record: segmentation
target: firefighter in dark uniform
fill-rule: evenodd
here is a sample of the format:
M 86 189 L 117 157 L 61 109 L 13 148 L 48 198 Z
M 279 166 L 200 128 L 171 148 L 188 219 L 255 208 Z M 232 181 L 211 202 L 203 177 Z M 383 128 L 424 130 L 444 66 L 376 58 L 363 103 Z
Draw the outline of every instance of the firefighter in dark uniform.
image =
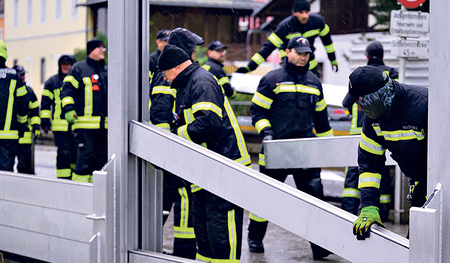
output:
M 414 187 L 412 193 L 412 206 L 422 206 L 426 199 L 427 173 L 427 141 L 428 109 L 428 89 L 425 87 L 403 84 L 389 78 L 388 74 L 375 66 L 363 66 L 356 69 L 349 75 L 349 91 L 343 101 L 343 106 L 349 108 L 356 102 L 358 106 L 366 115 L 364 120 L 358 152 L 359 179 L 358 186 L 361 195 L 360 200 L 360 214 L 353 226 L 353 232 L 359 241 L 369 237 L 371 224 L 383 225 L 378 210 L 380 199 L 380 184 L 382 169 L 384 168 L 386 159 L 385 154 L 386 148 L 391 152 L 391 156 L 398 164 L 405 176 L 409 177 Z
M 276 30 L 269 36 L 267 41 L 257 53 L 253 55 L 247 66 L 238 68 L 236 72 L 241 73 L 246 73 L 254 70 L 265 61 L 267 57 L 271 54 L 274 49 L 278 48 L 282 60 L 285 60 L 286 55 L 284 50 L 285 50 L 289 40 L 290 39 L 296 36 L 302 36 L 308 39 L 312 50 L 309 63 L 309 70 L 313 71 L 316 75 L 320 76 L 317 67 L 318 63 L 314 55 L 315 50 L 314 45 L 315 38 L 319 36 L 324 46 L 333 69 L 336 73 L 338 70 L 338 64 L 336 58 L 334 45 L 331 38 L 329 27 L 321 16 L 317 14 L 310 14 L 310 4 L 305 0 L 295 0 L 293 7 L 293 15 L 289 16 L 279 23 Z
M 160 30 L 157 34 L 156 44 L 157 46 L 157 50 L 149 55 L 149 70 L 150 70 L 149 74 L 150 82 L 152 81 L 152 78 L 155 73 L 157 69 L 157 61 L 160 54 L 165 45 L 166 45 L 171 31 L 166 29 L 162 29 L 164 30 Z
M 28 110 L 28 105 L 26 100 L 27 90 L 21 78 L 17 73 L 15 69 L 7 68 L 5 64 L 8 56 L 6 43 L 2 40 L 0 40 L 0 170 L 9 171 L 13 172 L 15 159 L 18 148 L 18 144 L 19 136 L 22 137 L 27 127 L 27 122 L 28 118 L 27 114 Z
M 174 127 L 173 132 L 186 139 L 195 143 L 200 144 L 213 151 L 246 166 L 251 166 L 251 162 L 242 133 L 240 129 L 233 111 L 220 86 L 212 74 L 199 66 L 198 62 L 192 62 L 183 50 L 171 44 L 169 38 L 169 43 L 163 50 L 158 62 L 158 66 L 164 77 L 177 91 L 175 114 L 177 121 Z M 198 250 L 196 260 L 207 262 L 239 262 L 241 253 L 243 209 L 193 184 L 192 192 L 193 196 L 193 222 Z
M 360 199 L 360 192 L 358 189 L 358 182 L 359 174 L 358 167 L 348 167 L 346 173 L 342 195 L 341 208 L 350 213 L 357 215 L 359 209 Z M 379 68 L 388 74 L 391 79 L 398 81 L 398 73 L 396 69 L 385 65 L 384 60 L 383 62 L 384 50 L 382 44 L 378 41 L 373 41 L 366 47 L 365 54 L 368 61 L 367 64 Z M 382 222 L 388 221 L 391 199 L 391 185 L 390 172 L 388 166 L 383 169 L 380 187 L 380 200 L 379 211 Z M 365 114 L 359 111 L 356 103 L 351 107 L 352 119 L 350 131 L 350 135 L 360 135 L 362 129 L 363 121 Z
M 202 67 L 212 73 L 218 80 L 220 84 L 224 90 L 226 96 L 230 99 L 236 97 L 236 92 L 230 84 L 230 78 L 228 77 L 223 69 L 224 57 L 226 53 L 227 46 L 223 45 L 220 41 L 214 41 L 209 44 L 208 51 L 208 59 L 206 63 Z
M 197 252 L 194 228 L 192 225 L 192 204 L 191 183 L 184 180 L 164 170 L 163 210 L 170 211 L 173 204 L 174 216 L 174 236 L 173 255 L 191 259 L 195 259 Z M 168 131 L 170 131 L 174 121 L 174 105 L 177 93 L 176 89 L 171 88 L 169 83 L 165 80 L 161 72 L 157 70 L 154 74 L 153 79 L 150 85 L 150 122 L 155 125 Z M 202 45 L 204 41 L 201 37 L 184 28 L 175 28 L 169 36 L 168 43 L 179 47 L 189 54 L 191 61 L 194 61 L 198 45 Z M 164 216 L 164 222 L 168 218 Z M 182 205 L 189 204 L 189 206 Z
M 41 101 L 41 110 L 40 114 L 41 118 L 41 128 L 46 134 L 50 129 L 53 132 L 55 145 L 57 146 L 56 173 L 57 178 L 64 179 L 71 179 L 72 173 L 75 168 L 76 156 L 76 148 L 72 131 L 72 126 L 65 118 L 62 108 L 62 100 L 61 93 L 64 79 L 74 63 L 75 63 L 74 58 L 68 55 L 62 55 L 58 61 L 58 73 L 49 78 L 45 83 Z
M 34 144 L 35 140 L 39 139 L 40 135 L 40 126 L 39 107 L 39 103 L 35 94 L 31 87 L 27 86 L 25 80 L 25 70 L 22 65 L 17 65 L 13 67 L 21 78 L 27 90 L 27 95 L 25 96 L 28 107 L 27 120 L 27 127 L 24 133 L 24 135 L 19 138 L 19 143 L 17 155 L 18 162 L 17 166 L 17 170 L 19 173 L 34 174 Z
M 93 182 L 92 174 L 94 170 L 100 170 L 107 161 L 107 130 L 108 126 L 107 107 L 107 71 L 105 67 L 104 54 L 106 50 L 103 41 L 96 39 L 87 42 L 87 57 L 85 61 L 81 61 L 74 64 L 67 75 L 63 80 L 62 99 L 63 112 L 66 120 L 71 124 L 74 132 L 74 137 L 77 150 L 76 166 L 72 176 L 72 181 L 85 182 Z
M 286 51 L 287 60 L 283 67 L 272 71 L 263 76 L 253 97 L 250 110 L 253 124 L 263 140 L 300 138 L 333 136 L 333 131 L 329 124 L 327 113 L 327 105 L 324 98 L 322 86 L 318 77 L 308 70 L 308 59 L 312 51 L 308 40 L 301 36 L 296 36 L 289 41 Z M 283 182 L 289 174 L 293 175 L 297 188 L 320 199 L 324 199 L 322 183 L 320 177 L 321 168 L 301 169 L 266 169 L 264 151 L 262 146 L 259 158 L 260 172 Z M 250 212 L 250 222 L 248 230 L 248 239 L 250 252 L 264 253 L 263 239 L 268 225 L 268 221 Z M 321 259 L 332 253 L 312 243 L 311 244 L 314 259 Z M 314 127 L 316 131 L 316 136 L 313 132 Z

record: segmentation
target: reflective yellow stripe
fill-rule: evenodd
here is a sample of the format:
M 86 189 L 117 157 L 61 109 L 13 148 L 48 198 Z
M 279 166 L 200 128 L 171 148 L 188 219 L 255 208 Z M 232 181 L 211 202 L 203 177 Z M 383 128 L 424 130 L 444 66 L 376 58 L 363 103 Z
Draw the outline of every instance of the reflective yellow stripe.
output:
M 329 33 L 330 31 L 330 29 L 328 25 L 326 23 L 325 26 L 323 30 L 321 32 L 320 30 L 319 36 L 322 37 Z
M 236 227 L 236 213 L 234 209 L 229 211 L 228 210 L 227 216 L 228 214 L 228 233 L 229 239 L 230 251 L 229 260 L 233 260 L 237 259 L 237 247 L 238 241 Z
M 381 174 L 377 173 L 373 173 L 365 172 L 359 175 L 359 177 L 358 188 L 360 189 L 366 187 L 373 187 L 379 189 L 381 180 Z
M 286 37 L 286 39 L 291 39 L 297 36 L 302 36 L 302 34 L 298 32 L 296 33 L 288 34 Z
M 255 93 L 252 99 L 252 102 L 261 107 L 265 109 L 270 109 L 271 105 L 273 102 L 273 100 L 265 96 L 258 92 L 255 92 Z
M 315 68 L 318 64 L 317 60 L 315 57 L 313 60 L 309 61 L 309 70 L 311 70 Z
M 194 193 L 200 190 L 202 190 L 202 188 L 201 187 L 194 184 L 191 184 L 191 193 Z
M 280 48 L 279 53 L 280 58 L 282 58 L 286 57 L 286 53 L 285 50 L 281 50 Z
M 74 88 L 78 89 L 79 85 L 79 83 L 73 76 L 69 75 L 68 75 L 64 78 L 63 82 L 70 82 Z
M 211 258 L 203 256 L 198 253 L 196 255 L 196 261 L 206 262 L 209 263 L 211 262 Z
M 188 108 L 190 109 L 183 110 L 183 113 L 186 124 L 188 124 L 192 123 L 195 119 L 194 115 L 193 117 L 192 109 Z
M 170 86 L 155 86 L 152 91 L 152 95 L 159 94 L 165 94 L 173 96 L 175 99 L 176 97 L 176 91 L 175 89 L 171 89 Z
M 255 214 L 250 212 L 249 215 L 250 219 L 251 219 L 258 222 L 264 222 L 269 221 Z
M 84 93 L 85 98 L 84 113 L 85 116 L 92 116 L 93 112 L 93 96 L 92 83 L 90 77 L 85 77 L 84 76 L 83 81 L 85 85 Z
M 27 94 L 27 90 L 25 86 L 21 86 L 23 87 L 18 88 L 16 92 L 17 96 L 18 97 L 19 97 L 23 96 Z
M 181 187 L 177 189 L 180 196 L 180 217 L 179 226 L 184 229 L 188 228 L 189 212 L 189 205 L 190 199 L 189 201 L 188 193 L 185 187 Z
M 391 195 L 389 194 L 381 194 L 380 197 L 380 203 L 383 204 L 387 204 L 391 202 Z
M 192 140 L 189 135 L 187 131 L 187 125 L 189 124 L 186 124 L 182 126 L 177 129 L 177 135 L 190 141 L 192 141 Z
M 358 117 L 359 111 L 358 113 L 358 108 L 356 103 L 354 103 L 352 107 L 352 117 L 350 131 L 350 135 L 357 135 L 361 134 L 362 128 L 357 126 Z
M 360 199 L 360 190 L 353 188 L 344 188 L 342 192 L 342 197 L 348 197 Z
M 331 129 L 327 131 L 322 133 L 318 133 L 316 134 L 318 138 L 319 137 L 333 137 L 333 131 L 334 133 L 333 129 Z
M 58 88 L 60 89 L 54 89 L 55 98 L 54 103 L 54 114 L 53 119 L 60 119 L 61 117 L 62 112 L 62 108 L 61 93 L 61 89 L 63 88 Z
M 255 127 L 258 133 L 260 134 L 263 129 L 269 127 L 271 127 L 271 124 L 269 120 L 267 119 L 262 119 L 260 120 L 255 123 Z
M 366 136 L 364 133 L 361 133 L 361 138 L 359 146 L 364 150 L 370 153 L 377 155 L 383 155 L 385 152 L 385 150 L 382 145 L 379 144 L 374 141 Z
M 170 125 L 167 123 L 158 123 L 160 124 L 156 124 L 156 126 L 165 130 L 170 131 Z
M 42 110 L 41 109 L 40 114 L 41 119 L 47 118 L 48 119 L 52 118 L 51 117 L 51 111 L 49 110 Z
M 56 174 L 57 178 L 69 178 L 71 175 L 71 169 L 56 169 Z
M 72 178 L 73 181 L 82 182 L 86 183 L 90 182 L 92 175 L 79 175 L 75 173 L 73 173 Z
M 54 98 L 52 91 L 51 93 L 48 89 L 44 89 L 42 93 L 42 96 L 46 96 L 49 97 L 50 100 L 53 100 L 53 96 Z
M 26 114 L 25 116 L 17 115 L 17 121 L 22 124 L 26 123 L 28 119 L 28 117 Z
M 323 111 L 327 106 L 327 102 L 326 104 L 324 97 L 323 99 L 316 103 L 315 110 L 317 112 Z
M 187 228 L 185 228 L 174 226 L 174 236 L 175 238 L 190 239 L 195 239 L 194 227 Z
M 331 53 L 335 52 L 335 48 L 333 42 L 332 44 L 325 46 L 325 49 L 327 53 Z
M 227 83 L 229 83 L 229 77 L 225 76 L 226 77 L 222 77 L 219 81 L 219 84 L 222 86 Z
M 0 139 L 17 139 L 19 138 L 18 133 L 18 131 L 16 130 L 10 130 L 4 131 L 6 130 L 0 130 Z
M 52 130 L 55 131 L 68 131 L 69 129 L 69 125 L 67 121 L 68 120 L 62 119 L 57 119 L 52 121 Z
M 320 31 L 319 29 L 313 29 L 315 30 L 311 30 L 307 31 L 304 33 L 303 34 L 304 37 L 307 38 L 314 36 L 319 35 Z
M 201 66 L 206 70 L 209 71 L 211 67 L 210 65 L 203 64 L 205 65 Z
M 32 133 L 30 132 L 25 132 L 23 137 L 20 137 L 19 140 L 19 144 L 31 144 L 32 142 Z
M 65 106 L 70 104 L 74 104 L 74 99 L 71 97 L 64 97 L 62 100 L 62 106 L 65 107 Z
M 236 161 L 244 165 L 248 165 L 249 163 L 251 166 L 251 161 L 250 156 L 247 149 L 244 137 L 240 128 L 240 127 L 233 110 L 229 102 L 228 98 L 225 97 L 224 103 L 224 107 L 234 131 L 236 137 L 237 143 L 241 158 L 238 158 Z
M 35 109 L 39 107 L 39 101 L 31 102 L 30 100 L 29 105 L 29 109 Z
M 215 113 L 221 118 L 223 118 L 222 111 L 222 109 L 213 103 L 211 102 L 201 102 L 194 104 L 192 107 L 192 111 L 194 114 L 199 111 L 201 110 L 205 110 L 214 112 Z
M 32 125 L 40 125 L 41 121 L 40 117 L 36 116 L 35 116 L 31 118 L 30 123 Z
M 410 130 L 406 130 L 386 131 L 381 131 L 380 127 L 378 126 L 374 126 L 376 127 L 373 127 L 376 132 L 378 136 L 383 136 L 385 140 L 390 141 L 403 141 L 416 139 L 418 140 L 422 140 L 425 138 L 424 129 L 420 132 L 415 131 L 411 129 Z
M 278 48 L 284 43 L 282 39 L 278 37 L 275 33 L 271 33 L 271 34 L 268 38 L 269 41 L 277 48 Z
M 259 157 L 258 164 L 261 166 L 265 166 L 265 155 L 261 153 L 259 153 Z
M 258 66 L 264 62 L 265 62 L 265 60 L 259 53 L 255 53 L 252 57 L 251 60 L 255 62 Z
M 11 126 L 12 116 L 13 112 L 14 100 L 14 94 L 16 86 L 16 80 L 11 80 L 9 88 L 9 95 L 7 109 L 4 126 L 4 129 L 2 129 L 6 131 L 10 130 Z
M 89 117 L 83 116 L 79 116 L 75 121 L 75 122 L 72 127 L 74 130 L 77 129 L 99 129 L 100 127 L 101 116 L 90 116 Z

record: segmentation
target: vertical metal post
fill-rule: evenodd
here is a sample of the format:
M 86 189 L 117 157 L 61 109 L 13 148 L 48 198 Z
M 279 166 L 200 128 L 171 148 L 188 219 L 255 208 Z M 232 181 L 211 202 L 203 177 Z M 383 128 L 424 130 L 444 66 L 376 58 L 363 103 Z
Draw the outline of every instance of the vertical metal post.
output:
M 401 83 L 405 83 L 405 79 L 406 63 L 406 58 L 402 57 L 399 57 L 399 82 Z M 405 6 L 401 5 L 401 11 L 406 11 L 406 7 Z M 406 40 L 406 37 L 401 37 L 401 40 Z

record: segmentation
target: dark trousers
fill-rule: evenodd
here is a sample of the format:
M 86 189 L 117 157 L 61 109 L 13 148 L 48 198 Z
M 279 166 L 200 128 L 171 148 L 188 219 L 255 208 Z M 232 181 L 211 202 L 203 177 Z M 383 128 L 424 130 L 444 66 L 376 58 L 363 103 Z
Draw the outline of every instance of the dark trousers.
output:
M 15 158 L 18 146 L 18 140 L 4 139 L 0 139 L 0 170 L 13 172 L 15 160 Z
M 17 156 L 18 162 L 17 166 L 17 170 L 19 173 L 34 174 L 34 143 L 30 144 L 26 143 L 23 144 L 19 143 L 18 147 Z
M 76 154 L 77 150 L 72 131 L 53 131 L 55 144 L 57 146 L 56 169 L 57 178 L 64 179 L 71 179 L 72 171 L 75 167 L 76 159 Z
M 243 209 L 203 189 L 193 191 L 193 223 L 197 242 L 198 250 L 197 259 L 208 262 L 214 259 L 239 260 L 241 255 L 242 237 Z

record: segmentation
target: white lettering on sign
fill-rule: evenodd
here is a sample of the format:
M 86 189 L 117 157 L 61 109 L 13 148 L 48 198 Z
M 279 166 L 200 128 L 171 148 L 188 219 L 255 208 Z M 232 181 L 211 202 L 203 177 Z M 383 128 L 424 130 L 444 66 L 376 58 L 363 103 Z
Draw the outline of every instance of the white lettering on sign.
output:
M 391 49 L 391 53 L 393 56 L 402 57 L 426 57 L 428 56 L 429 46 L 429 42 L 427 41 L 409 40 L 393 40 L 392 43 Z

